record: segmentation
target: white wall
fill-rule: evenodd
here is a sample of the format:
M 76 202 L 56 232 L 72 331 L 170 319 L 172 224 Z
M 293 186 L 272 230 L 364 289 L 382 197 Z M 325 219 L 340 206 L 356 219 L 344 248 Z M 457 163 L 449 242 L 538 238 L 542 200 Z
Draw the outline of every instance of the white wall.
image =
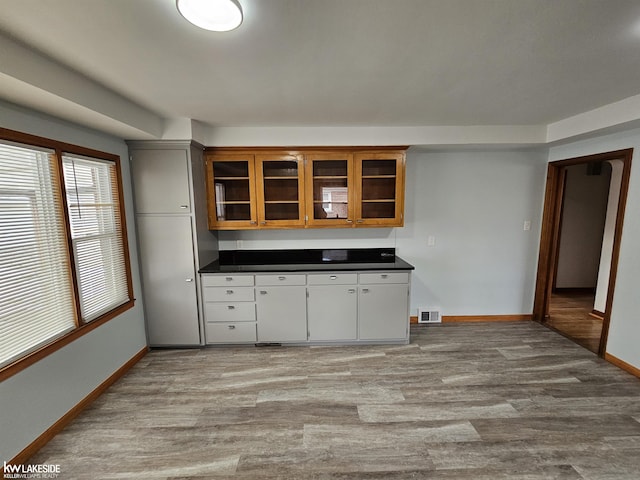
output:
M 566 179 L 564 193 L 562 218 L 561 223 L 559 252 L 555 288 L 596 288 L 601 253 L 609 187 L 611 176 L 611 166 L 605 162 L 600 175 L 587 175 L 587 165 L 583 164 L 566 167 Z
M 607 210 L 601 252 L 596 291 L 594 302 L 594 310 L 605 313 L 606 309 L 606 300 L 607 300 L 614 240 L 623 169 L 623 163 L 620 159 L 607 162 L 611 165 L 612 169 L 609 193 L 607 203 Z
M 409 151 L 407 157 L 405 223 L 403 228 L 277 230 L 269 231 L 220 231 L 220 250 L 236 249 L 240 240 L 244 249 L 301 248 L 332 248 L 395 247 L 400 256 L 415 266 L 412 282 L 412 315 L 416 315 L 418 306 L 439 306 L 445 315 L 473 315 L 530 314 L 532 310 L 540 221 L 546 172 L 547 151 L 456 151 L 423 153 Z M 436 237 L 436 247 L 427 247 L 427 238 L 430 234 Z M 525 219 L 533 222 L 531 231 L 522 231 Z
M 8 461 L 33 441 L 146 345 L 137 254 L 127 147 L 122 140 L 108 136 L 0 101 L 0 126 L 10 129 L 54 139 L 116 154 L 121 158 L 127 225 L 132 268 L 134 295 L 138 300 L 133 308 L 15 375 L 0 383 L 0 462 Z
M 640 244 L 640 169 L 637 164 L 638 160 L 633 158 L 628 196 L 627 198 L 615 291 L 611 313 L 611 320 L 606 352 L 640 369 L 640 322 L 638 317 L 640 310 L 640 295 L 638 295 L 638 286 L 640 279 L 640 256 L 638 252 Z M 634 158 L 640 147 L 640 128 L 625 132 L 589 139 L 555 147 L 550 150 L 549 160 L 552 161 L 629 148 L 634 148 Z
M 530 314 L 532 310 L 541 217 L 546 169 L 546 151 L 503 151 L 453 151 L 426 153 L 412 153 L 408 156 L 405 227 L 397 232 L 397 253 L 415 266 L 412 289 L 412 314 L 417 314 L 417 306 L 441 307 L 443 315 L 493 315 Z M 435 246 L 427 247 L 428 236 L 435 236 Z M 531 230 L 523 231 L 524 221 L 531 221 Z

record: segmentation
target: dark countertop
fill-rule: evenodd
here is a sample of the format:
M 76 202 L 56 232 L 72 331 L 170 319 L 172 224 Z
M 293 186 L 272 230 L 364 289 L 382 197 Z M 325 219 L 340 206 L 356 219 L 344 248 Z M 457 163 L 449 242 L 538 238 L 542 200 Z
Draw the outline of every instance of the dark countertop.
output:
M 240 272 L 251 273 L 267 272 L 318 271 L 351 271 L 374 270 L 414 270 L 413 266 L 395 255 L 395 248 L 373 249 L 319 249 L 295 250 L 243 250 L 221 251 L 219 259 L 200 269 L 198 273 L 236 273 Z

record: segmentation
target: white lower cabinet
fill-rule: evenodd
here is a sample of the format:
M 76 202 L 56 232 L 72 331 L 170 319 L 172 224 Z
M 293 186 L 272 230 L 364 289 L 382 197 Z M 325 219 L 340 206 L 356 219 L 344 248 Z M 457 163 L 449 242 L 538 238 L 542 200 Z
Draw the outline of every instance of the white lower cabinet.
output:
M 410 277 L 408 272 L 370 272 L 364 273 L 343 272 L 339 273 L 301 273 L 241 275 L 202 274 L 203 307 L 205 322 L 206 344 L 246 343 L 381 342 L 409 342 L 409 285 Z
M 356 273 L 342 273 L 338 274 L 308 274 L 308 293 L 307 308 L 309 337 L 309 341 L 353 341 L 357 339 L 358 281 Z
M 257 342 L 256 325 L 256 312 L 253 275 L 228 275 L 224 276 L 208 275 L 202 275 L 203 306 L 205 325 L 206 344 L 253 343 Z
M 228 322 L 230 323 L 224 322 L 212 323 L 206 323 L 205 334 L 206 332 L 207 343 L 213 344 L 214 343 L 256 343 L 256 326 L 255 322 L 250 323 Z
M 307 341 L 307 326 L 306 317 L 307 313 L 306 298 L 306 286 L 273 286 L 263 285 L 256 288 L 257 336 L 259 342 L 300 342 Z
M 358 336 L 360 340 L 383 340 L 408 339 L 408 306 L 409 284 L 366 284 L 360 286 L 358 301 Z

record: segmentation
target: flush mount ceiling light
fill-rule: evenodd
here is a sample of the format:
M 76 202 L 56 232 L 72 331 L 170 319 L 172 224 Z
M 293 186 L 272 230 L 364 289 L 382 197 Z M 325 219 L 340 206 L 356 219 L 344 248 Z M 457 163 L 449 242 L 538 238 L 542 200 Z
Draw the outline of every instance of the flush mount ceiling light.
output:
M 180 13 L 186 20 L 199 27 L 207 30 L 224 32 L 232 30 L 236 28 L 242 23 L 243 17 L 241 6 L 236 0 L 177 0 L 177 7 Z

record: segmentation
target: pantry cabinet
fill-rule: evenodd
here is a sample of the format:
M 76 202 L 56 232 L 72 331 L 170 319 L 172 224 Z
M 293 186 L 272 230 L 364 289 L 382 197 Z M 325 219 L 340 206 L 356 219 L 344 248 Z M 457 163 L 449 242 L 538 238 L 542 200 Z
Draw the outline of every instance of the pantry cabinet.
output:
M 374 149 L 337 147 L 333 149 L 299 149 L 295 150 L 261 149 L 207 149 L 205 155 L 207 178 L 209 228 L 213 230 L 261 229 L 274 228 L 315 228 L 390 227 L 403 225 L 405 158 L 404 149 L 399 147 Z
M 129 141 L 136 220 L 141 279 L 148 338 L 150 346 L 197 346 L 204 343 L 199 304 L 199 284 L 196 272 L 199 266 L 209 263 L 218 257 L 217 238 L 207 227 L 202 156 L 203 147 L 195 142 L 167 141 Z

